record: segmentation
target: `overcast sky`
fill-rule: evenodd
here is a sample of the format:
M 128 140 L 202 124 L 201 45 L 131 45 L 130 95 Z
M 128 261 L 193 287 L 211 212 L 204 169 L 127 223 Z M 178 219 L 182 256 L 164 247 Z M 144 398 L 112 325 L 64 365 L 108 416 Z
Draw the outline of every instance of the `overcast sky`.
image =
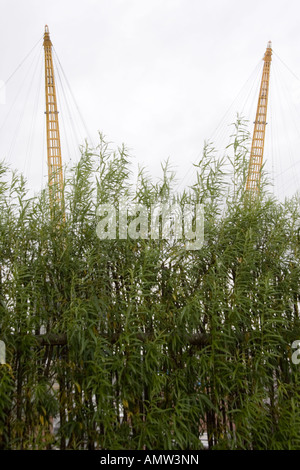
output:
M 97 132 L 102 131 L 115 146 L 125 143 L 132 154 L 134 165 L 146 166 L 153 177 L 160 176 L 160 163 L 169 158 L 180 179 L 190 182 L 192 163 L 198 160 L 205 140 L 215 136 L 220 123 L 227 129 L 232 120 L 226 111 L 240 112 L 251 90 L 255 92 L 260 79 L 259 70 L 268 40 L 272 41 L 274 52 L 271 73 L 271 83 L 268 137 L 265 152 L 270 168 L 275 174 L 276 195 L 288 195 L 299 189 L 300 165 L 297 149 L 300 138 L 300 86 L 300 4 L 299 0 L 90 0 L 0 0 L 0 80 L 6 81 L 43 35 L 47 23 L 54 47 L 93 140 L 97 141 Z M 42 40 L 29 59 L 28 71 L 26 60 L 6 86 L 6 102 L 0 106 L 0 157 L 8 159 L 12 166 L 24 171 L 32 186 L 37 188 L 46 183 L 45 145 L 39 150 L 44 136 L 38 125 L 44 122 L 44 101 L 41 109 L 33 104 L 36 100 L 38 83 L 42 83 Z M 32 81 L 31 72 L 37 81 L 32 90 L 19 91 L 26 75 Z M 64 147 L 63 152 L 64 163 L 75 158 L 71 148 Z M 234 100 L 241 89 L 245 91 L 239 102 Z M 21 146 L 12 144 L 19 132 Z M 60 120 L 63 112 L 67 122 L 67 110 L 60 109 Z M 251 116 L 250 131 L 255 116 Z M 37 133 L 40 139 L 30 137 Z

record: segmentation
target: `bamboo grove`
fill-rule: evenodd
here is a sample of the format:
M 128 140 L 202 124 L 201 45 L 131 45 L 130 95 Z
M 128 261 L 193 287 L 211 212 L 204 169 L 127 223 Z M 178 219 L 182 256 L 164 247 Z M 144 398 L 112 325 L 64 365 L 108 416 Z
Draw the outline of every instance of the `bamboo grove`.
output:
M 292 362 L 292 343 L 300 338 L 299 301 L 299 229 L 300 199 L 296 196 L 281 203 L 269 194 L 266 176 L 262 181 L 261 197 L 249 202 L 244 192 L 248 159 L 247 144 L 249 136 L 244 122 L 237 118 L 227 157 L 219 158 L 211 145 L 205 145 L 202 158 L 196 166 L 196 177 L 191 189 L 175 193 L 176 182 L 168 166 L 163 167 L 161 182 L 153 182 L 146 172 L 141 169 L 136 186 L 131 184 L 130 158 L 124 146 L 114 151 L 101 135 L 97 149 L 83 148 L 81 160 L 65 173 L 65 220 L 63 224 L 50 216 L 47 190 L 29 198 L 26 183 L 22 176 L 1 164 L 0 193 L 0 256 L 1 268 L 0 291 L 0 338 L 6 344 L 6 364 L 0 365 L 0 449 L 203 449 L 202 437 L 206 432 L 208 449 L 300 449 L 300 366 Z M 203 204 L 205 213 L 204 244 L 200 250 L 185 251 L 182 241 L 141 239 L 101 240 L 96 235 L 96 208 L 101 203 L 116 203 L 123 195 L 147 205 L 165 198 L 174 198 L 181 204 L 189 201 Z

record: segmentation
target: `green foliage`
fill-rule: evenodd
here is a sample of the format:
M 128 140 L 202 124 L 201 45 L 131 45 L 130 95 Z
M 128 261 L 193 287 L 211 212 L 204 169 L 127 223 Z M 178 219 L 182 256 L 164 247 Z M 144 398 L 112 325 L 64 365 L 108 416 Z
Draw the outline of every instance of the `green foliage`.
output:
M 136 188 L 131 185 L 129 157 L 125 147 L 112 151 L 101 135 L 97 149 L 83 148 L 80 162 L 67 173 L 65 185 L 66 220 L 62 223 L 60 214 L 51 219 L 47 191 L 29 199 L 24 179 L 7 169 L 2 162 L 0 169 L 0 250 L 1 268 L 0 291 L 0 339 L 6 343 L 6 365 L 0 365 L 0 448 L 8 449 L 202 449 L 201 434 L 207 433 L 209 449 L 300 449 L 300 383 L 298 366 L 291 362 L 291 343 L 300 337 L 299 306 L 299 248 L 298 225 L 300 210 L 299 197 L 280 203 L 269 196 L 264 184 L 260 198 L 250 202 L 244 190 L 247 167 L 247 132 L 242 120 L 238 118 L 227 158 L 219 159 L 211 145 L 205 145 L 202 159 L 196 166 L 196 179 L 190 190 L 177 195 L 173 190 L 173 175 L 165 166 L 161 183 L 154 184 L 141 170 Z M 179 203 L 203 203 L 205 213 L 204 246 L 199 250 L 187 251 L 182 240 L 153 240 L 149 239 L 101 240 L 96 235 L 96 209 L 100 203 L 118 203 L 123 195 L 149 207 L 154 203 L 173 198 Z

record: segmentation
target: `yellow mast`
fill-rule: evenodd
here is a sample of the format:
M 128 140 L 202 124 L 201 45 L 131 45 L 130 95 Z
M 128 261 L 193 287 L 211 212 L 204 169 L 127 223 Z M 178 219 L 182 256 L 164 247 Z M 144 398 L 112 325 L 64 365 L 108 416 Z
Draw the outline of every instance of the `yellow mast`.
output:
M 61 149 L 57 104 L 55 81 L 52 54 L 52 44 L 50 37 L 48 26 L 45 26 L 44 41 L 43 43 L 45 56 L 45 75 L 46 119 L 47 141 L 48 174 L 50 205 L 52 216 L 55 205 L 56 206 L 63 211 L 63 177 Z
M 267 47 L 264 57 L 264 63 L 262 75 L 259 95 L 253 135 L 248 172 L 246 186 L 246 190 L 251 192 L 253 194 L 258 194 L 260 189 L 260 184 L 261 172 L 263 161 L 263 157 L 265 136 L 268 98 L 269 90 L 270 68 L 272 57 L 272 46 L 271 41 L 269 41 Z

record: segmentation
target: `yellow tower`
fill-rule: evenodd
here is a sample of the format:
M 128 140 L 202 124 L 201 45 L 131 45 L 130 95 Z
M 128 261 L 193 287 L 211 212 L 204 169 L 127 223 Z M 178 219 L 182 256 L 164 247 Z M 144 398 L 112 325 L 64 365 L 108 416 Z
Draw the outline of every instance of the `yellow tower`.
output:
M 63 177 L 61 149 L 57 104 L 55 81 L 52 54 L 52 44 L 50 37 L 48 26 L 46 24 L 45 29 L 43 47 L 44 45 L 45 59 L 45 74 L 46 118 L 47 144 L 48 175 L 50 202 L 50 206 L 52 214 L 55 207 L 57 207 L 63 211 Z
M 270 68 L 272 57 L 272 46 L 271 41 L 269 41 L 267 47 L 264 57 L 264 63 L 262 75 L 259 95 L 253 135 L 247 179 L 246 186 L 246 190 L 251 191 L 251 193 L 255 194 L 259 193 L 260 185 L 261 172 L 263 161 L 263 157 L 265 136 L 268 98 L 269 90 Z

